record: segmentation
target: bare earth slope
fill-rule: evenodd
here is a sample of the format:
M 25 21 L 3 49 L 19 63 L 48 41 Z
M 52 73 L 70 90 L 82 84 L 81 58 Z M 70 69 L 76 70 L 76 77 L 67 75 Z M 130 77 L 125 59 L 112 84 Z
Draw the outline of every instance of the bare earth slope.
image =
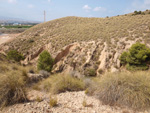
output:
M 67 17 L 55 20 L 41 24 L 37 25 L 21 34 L 17 39 L 2 46 L 1 49 L 5 50 L 10 49 L 16 49 L 23 53 L 26 57 L 25 64 L 27 64 L 30 62 L 35 62 L 39 54 L 45 49 L 49 51 L 56 60 L 55 62 L 54 71 L 59 72 L 71 70 L 76 70 L 84 74 L 87 69 L 95 70 L 98 75 L 103 71 L 109 71 L 113 72 L 117 71 L 120 67 L 120 63 L 119 58 L 121 53 L 125 50 L 129 48 L 133 43 L 137 42 L 145 43 L 148 47 L 150 43 L 150 13 L 145 15 L 135 15 L 137 16 L 126 15 L 108 18 L 91 18 L 71 17 Z
M 0 35 L 0 45 L 11 41 L 20 34 L 7 34 L 5 35 Z

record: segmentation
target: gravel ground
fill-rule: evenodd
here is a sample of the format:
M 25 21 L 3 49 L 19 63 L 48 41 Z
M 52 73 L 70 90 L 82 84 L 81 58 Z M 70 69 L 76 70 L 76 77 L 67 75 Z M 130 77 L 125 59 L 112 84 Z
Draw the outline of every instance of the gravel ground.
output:
M 93 97 L 92 97 L 85 95 L 84 91 L 76 92 L 67 92 L 56 95 L 58 102 L 58 106 L 56 107 L 51 108 L 49 104 L 49 99 L 50 95 L 43 92 L 44 93 L 37 91 L 33 90 L 28 93 L 28 98 L 29 98 L 31 102 L 26 103 L 18 104 L 11 106 L 8 107 L 3 109 L 0 113 L 137 113 L 130 110 L 125 109 L 122 109 L 118 107 L 113 107 L 105 105 L 102 105 L 100 101 Z M 40 102 L 37 101 L 37 97 L 43 98 L 42 99 L 42 101 Z M 87 104 L 87 107 L 85 107 L 83 106 L 83 102 L 84 100 Z M 143 112 L 146 113 L 150 113 L 148 112 Z M 141 113 L 143 113 L 142 111 Z

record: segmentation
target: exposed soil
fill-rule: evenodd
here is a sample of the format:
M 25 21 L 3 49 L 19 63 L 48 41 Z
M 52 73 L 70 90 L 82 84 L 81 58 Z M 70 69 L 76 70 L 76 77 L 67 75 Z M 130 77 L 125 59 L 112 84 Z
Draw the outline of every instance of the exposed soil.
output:
M 19 34 L 7 34 L 3 35 L 0 35 L 0 45 L 5 43 L 8 42 L 9 42 L 15 39 Z

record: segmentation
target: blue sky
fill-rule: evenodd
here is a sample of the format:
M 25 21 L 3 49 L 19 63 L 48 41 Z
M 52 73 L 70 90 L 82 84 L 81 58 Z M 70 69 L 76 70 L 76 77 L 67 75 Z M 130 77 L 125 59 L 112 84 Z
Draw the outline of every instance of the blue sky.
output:
M 58 18 L 69 16 L 91 17 L 102 17 L 120 15 L 132 12 L 136 10 L 142 10 L 150 9 L 150 0 L 0 0 L 0 16 L 5 17 L 9 17 L 18 18 L 22 19 L 29 20 L 43 21 L 43 15 L 44 9 L 46 12 L 46 19 L 47 21 L 52 20 Z

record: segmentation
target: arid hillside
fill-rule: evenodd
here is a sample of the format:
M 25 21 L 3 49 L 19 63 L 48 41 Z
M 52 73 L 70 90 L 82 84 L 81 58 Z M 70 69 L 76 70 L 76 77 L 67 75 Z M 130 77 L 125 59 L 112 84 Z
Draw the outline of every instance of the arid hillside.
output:
M 0 113 L 17 113 L 38 112 L 47 113 L 56 112 L 60 113 L 64 112 L 71 113 L 144 113 L 150 113 L 150 35 L 150 11 L 148 10 L 145 12 L 136 12 L 120 16 L 103 18 L 91 18 L 71 17 L 67 17 L 51 21 L 37 25 L 27 30 L 11 40 L 0 44 Z M 7 40 L 5 36 L 2 40 Z
M 121 67 L 119 58 L 121 53 L 129 48 L 133 43 L 138 42 L 144 43 L 149 47 L 150 39 L 150 15 L 147 10 L 147 14 L 131 14 L 119 16 L 103 18 L 93 18 L 71 17 L 67 17 L 58 19 L 41 24 L 35 26 L 27 30 L 19 36 L 13 41 L 6 44 L 2 45 L 1 50 L 8 51 L 6 50 L 15 49 L 21 52 L 25 55 L 26 59 L 23 63 L 28 64 L 30 61 L 31 63 L 35 62 L 39 54 L 44 50 L 48 50 L 55 59 L 56 66 L 55 64 L 53 71 L 57 72 L 76 70 L 83 74 L 84 74 L 89 70 L 95 71 L 97 75 L 105 71 L 110 71 L 112 72 L 117 71 Z

